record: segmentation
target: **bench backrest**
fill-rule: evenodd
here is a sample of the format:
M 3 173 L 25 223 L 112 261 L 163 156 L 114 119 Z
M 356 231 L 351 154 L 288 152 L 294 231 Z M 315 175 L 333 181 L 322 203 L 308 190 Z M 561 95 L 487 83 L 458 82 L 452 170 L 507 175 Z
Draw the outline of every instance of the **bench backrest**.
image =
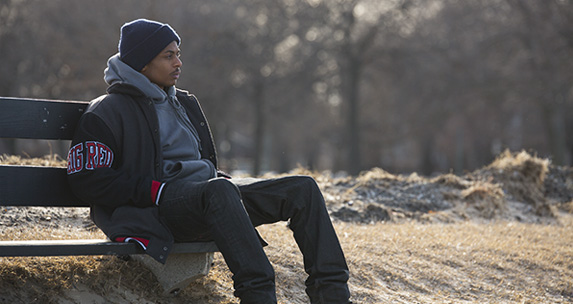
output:
M 44 139 L 57 140 L 70 140 L 80 118 L 89 102 L 18 98 L 8 98 L 0 97 L 0 138 Z M 60 167 L 40 167 L 32 166 L 0 165 L 0 206 L 66 206 L 87 207 L 71 191 L 66 179 L 66 168 Z

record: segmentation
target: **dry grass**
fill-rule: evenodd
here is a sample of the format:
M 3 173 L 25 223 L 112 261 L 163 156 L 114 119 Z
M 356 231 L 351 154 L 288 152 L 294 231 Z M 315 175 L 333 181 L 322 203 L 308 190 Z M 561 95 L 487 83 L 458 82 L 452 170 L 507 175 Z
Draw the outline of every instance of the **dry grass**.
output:
M 360 289 L 355 291 L 356 298 L 366 303 L 504 303 L 554 303 L 571 301 L 573 296 L 573 251 L 570 244 L 562 242 L 573 237 L 569 224 L 557 227 L 515 223 L 476 224 L 467 222 L 460 224 L 438 224 L 424 225 L 416 223 L 354 227 L 347 226 L 351 232 L 345 232 L 358 244 L 345 249 L 351 264 L 356 268 L 354 272 Z M 371 291 L 376 289 L 384 291 L 375 296 Z
M 452 224 L 423 224 L 418 222 L 365 224 L 339 223 L 335 224 L 351 270 L 350 288 L 357 303 L 567 303 L 573 300 L 573 249 L 570 242 L 573 238 L 573 217 L 565 214 L 558 225 L 541 225 L 507 222 L 483 224 L 467 222 Z M 0 301 L 19 299 L 24 303 L 63 303 L 63 298 L 72 303 L 78 296 L 102 301 L 94 303 L 182 303 L 186 301 L 193 303 L 238 303 L 233 297 L 230 275 L 220 255 L 216 255 L 215 265 L 209 275 L 193 284 L 175 298 L 163 299 L 159 296 L 161 290 L 150 272 L 140 269 L 138 263 L 109 257 L 9 258 L 0 258 Z M 278 295 L 280 303 L 308 303 L 304 294 L 302 258 L 284 223 L 259 227 L 262 236 L 271 244 L 266 250 L 277 272 Z M 101 237 L 98 231 L 82 235 L 61 233 L 55 234 L 47 229 L 27 234 L 20 232 L 18 238 L 46 238 Z
M 480 170 L 476 171 L 473 176 L 479 179 L 498 180 L 503 182 L 503 186 L 507 193 L 511 195 L 513 199 L 530 204 L 535 208 L 537 213 L 549 213 L 553 212 L 548 207 L 544 192 L 544 181 L 549 170 L 550 164 L 549 160 L 536 157 L 524 151 L 513 153 L 506 151 L 501 154 L 489 165 Z
M 333 216 L 346 210 L 349 219 L 358 213 L 357 222 L 334 221 L 351 271 L 350 287 L 355 303 L 573 303 L 573 169 L 551 167 L 549 162 L 523 152 L 513 153 L 506 152 L 490 165 L 462 177 L 448 174 L 432 178 L 393 175 L 380 169 L 374 169 L 355 177 L 337 178 L 300 169 L 296 173 L 312 175 L 321 186 Z M 113 257 L 0 258 L 0 303 L 239 303 L 233 296 L 231 276 L 220 254 L 216 254 L 213 268 L 207 276 L 192 284 L 175 297 L 161 298 L 161 288 L 151 273 L 134 261 L 126 261 Z M 104 238 L 102 233 L 86 225 L 86 214 L 74 211 L 64 214 L 30 208 L 0 213 L 0 239 L 51 239 Z M 259 231 L 270 244 L 265 249 L 276 270 L 279 303 L 306 303 L 302 257 L 285 223 L 260 227 Z M 65 161 L 54 157 L 30 160 L 5 156 L 0 158 L 0 163 L 38 165 L 65 166 Z
M 57 155 L 53 154 L 45 156 L 42 158 L 36 158 L 22 157 L 14 155 L 7 155 L 3 154 L 5 155 L 0 155 L 0 164 L 16 165 L 31 166 L 46 166 L 61 167 L 65 167 L 67 164 L 66 160 Z

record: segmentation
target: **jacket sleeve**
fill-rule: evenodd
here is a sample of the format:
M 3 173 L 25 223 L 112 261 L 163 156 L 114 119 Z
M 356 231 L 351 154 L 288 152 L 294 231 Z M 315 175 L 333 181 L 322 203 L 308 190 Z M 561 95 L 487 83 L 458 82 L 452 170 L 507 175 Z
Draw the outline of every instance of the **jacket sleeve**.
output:
M 157 194 L 163 185 L 148 176 L 135 176 L 121 169 L 121 152 L 111 130 L 100 117 L 92 113 L 86 113 L 81 118 L 69 151 L 67 160 L 68 164 L 68 181 L 74 193 L 81 199 L 91 204 L 102 205 L 116 208 L 125 205 L 131 205 L 139 207 L 146 207 L 154 205 Z

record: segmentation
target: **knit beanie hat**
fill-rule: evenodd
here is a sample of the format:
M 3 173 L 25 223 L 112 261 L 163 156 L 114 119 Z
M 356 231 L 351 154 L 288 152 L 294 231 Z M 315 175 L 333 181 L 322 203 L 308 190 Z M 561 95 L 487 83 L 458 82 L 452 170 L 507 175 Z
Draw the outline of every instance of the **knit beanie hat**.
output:
M 138 19 L 125 24 L 121 28 L 121 34 L 119 44 L 119 49 L 120 59 L 125 63 L 134 69 L 139 72 L 168 45 L 175 40 L 179 46 L 180 38 L 174 30 L 169 25 L 145 19 Z

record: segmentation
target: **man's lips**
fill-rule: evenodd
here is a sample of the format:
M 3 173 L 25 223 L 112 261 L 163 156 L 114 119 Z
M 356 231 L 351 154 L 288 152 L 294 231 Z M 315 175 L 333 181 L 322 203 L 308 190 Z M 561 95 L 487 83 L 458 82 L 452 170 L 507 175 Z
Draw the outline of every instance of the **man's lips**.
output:
M 180 77 L 181 71 L 179 70 L 177 70 L 175 71 L 170 74 L 173 78 L 178 79 Z

